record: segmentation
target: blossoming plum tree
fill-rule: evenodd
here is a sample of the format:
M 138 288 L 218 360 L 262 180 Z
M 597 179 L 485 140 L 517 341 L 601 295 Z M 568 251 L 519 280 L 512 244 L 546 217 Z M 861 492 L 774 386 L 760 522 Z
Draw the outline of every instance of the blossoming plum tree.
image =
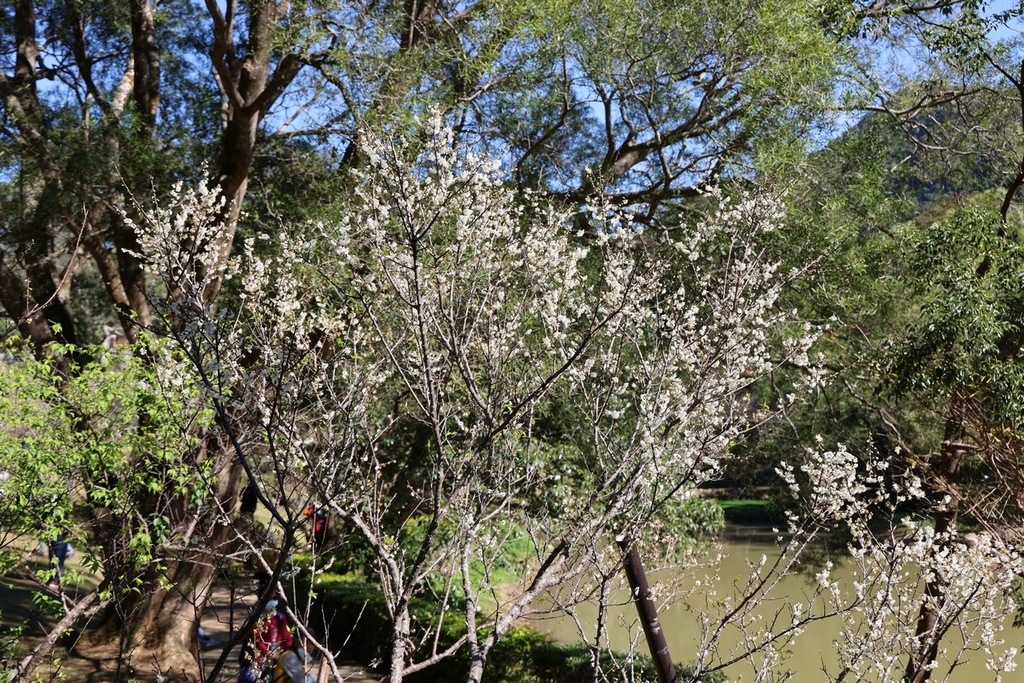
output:
M 573 235 L 573 214 L 505 186 L 495 164 L 456 144 L 436 116 L 414 140 L 366 138 L 348 209 L 334 222 L 308 226 L 289 244 L 251 237 L 237 261 L 229 264 L 203 235 L 219 214 L 216 196 L 185 192 L 138 230 L 147 261 L 174 293 L 163 310 L 181 355 L 165 372 L 194 376 L 212 403 L 251 485 L 285 532 L 278 563 L 265 567 L 277 582 L 301 521 L 298 502 L 314 496 L 373 550 L 373 566 L 392 621 L 390 680 L 398 681 L 462 650 L 471 662 L 466 680 L 480 682 L 489 653 L 516 620 L 552 606 L 566 610 L 595 595 L 594 576 L 610 576 L 621 560 L 611 541 L 617 536 L 643 537 L 662 549 L 681 540 L 657 516 L 717 476 L 750 426 L 770 417 L 771 408 L 753 404 L 751 386 L 783 362 L 806 369 L 807 383 L 777 400 L 784 402 L 820 379 L 809 358 L 816 331 L 779 305 L 780 293 L 797 273 L 780 272 L 765 243 L 784 220 L 780 202 L 766 195 L 705 194 L 709 209 L 676 237 L 642 231 L 616 206 L 598 202 L 584 208 L 594 231 Z M 902 501 L 923 495 L 913 476 L 895 477 L 887 458 L 865 467 L 845 449 L 814 449 L 800 466 L 783 465 L 779 473 L 804 504 L 792 511 L 778 560 L 754 566 L 732 595 L 711 601 L 699 615 L 702 634 L 692 680 L 743 659 L 753 664 L 756 680 L 770 680 L 784 667 L 784 650 L 810 623 L 839 614 L 861 613 L 865 620 L 848 620 L 839 639 L 840 669 L 825 673 L 835 680 L 865 675 L 896 681 L 899 657 L 914 650 L 914 601 L 929 573 L 949 575 L 949 618 L 965 635 L 964 649 L 986 648 L 997 671 L 1013 665 L 995 650 L 1008 584 L 1020 568 L 1017 554 L 996 537 L 941 557 L 929 551 L 933 530 L 893 516 Z M 854 586 L 840 586 L 825 567 L 804 602 L 772 594 L 818 535 L 841 527 L 850 532 Z M 203 297 L 207 279 L 228 274 L 237 305 L 213 310 Z M 432 598 L 439 618 L 431 625 L 416 624 L 410 608 L 414 598 Z M 445 616 L 457 611 L 464 629 L 452 644 L 439 638 Z M 508 559 L 511 545 L 529 548 L 525 558 Z M 725 648 L 728 633 L 740 633 L 740 646 Z M 877 534 L 879 517 L 891 526 L 888 534 Z M 773 620 L 757 610 L 775 604 Z M 511 582 L 499 567 L 517 571 Z

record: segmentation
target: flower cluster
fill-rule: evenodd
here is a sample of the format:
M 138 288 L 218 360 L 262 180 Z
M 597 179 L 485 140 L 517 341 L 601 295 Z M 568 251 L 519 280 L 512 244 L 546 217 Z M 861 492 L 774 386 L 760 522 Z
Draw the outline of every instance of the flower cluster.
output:
M 206 288 L 211 281 L 222 276 L 227 268 L 227 250 L 230 245 L 224 243 L 223 217 L 224 198 L 214 183 L 204 182 L 195 187 L 187 187 L 179 180 L 172 188 L 166 200 L 155 208 L 137 207 L 143 223 L 137 224 L 128 213 L 122 213 L 122 219 L 128 228 L 135 230 L 140 252 L 134 255 L 143 260 L 151 272 L 159 276 L 167 288 L 172 299 L 190 301 L 193 305 L 202 307 Z

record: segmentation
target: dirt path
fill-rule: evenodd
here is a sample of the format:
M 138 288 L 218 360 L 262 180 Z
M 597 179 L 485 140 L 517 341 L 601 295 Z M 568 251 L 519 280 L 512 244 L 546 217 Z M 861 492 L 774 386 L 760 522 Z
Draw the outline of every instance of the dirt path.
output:
M 245 621 L 256 602 L 256 596 L 248 580 L 239 585 L 221 584 L 214 591 L 210 604 L 200 623 L 209 644 L 203 651 L 202 656 L 204 673 L 210 671 L 223 652 L 223 646 Z M 378 675 L 373 675 L 364 668 L 356 664 L 346 663 L 338 665 L 338 669 L 344 683 L 378 683 L 383 679 Z M 218 680 L 233 681 L 237 680 L 238 671 L 237 656 L 231 652 Z M 318 681 L 335 681 L 324 663 L 318 663 L 313 666 L 314 673 L 319 673 Z
M 31 573 L 43 567 L 43 560 L 30 560 L 30 564 L 17 573 L 0 578 L 0 645 L 13 628 L 23 627 L 22 646 L 34 645 L 56 623 L 56 619 L 43 612 L 35 601 L 43 588 Z M 215 588 L 211 602 L 200 623 L 205 636 L 202 658 L 202 670 L 205 677 L 213 669 L 232 633 L 242 627 L 256 600 L 250 581 L 222 582 Z M 114 648 L 89 648 L 81 643 L 68 642 L 53 653 L 61 658 L 58 666 L 46 665 L 38 670 L 42 681 L 62 681 L 66 683 L 108 683 L 116 678 L 117 662 Z M 346 683 L 379 683 L 381 677 L 356 664 L 339 665 L 340 681 Z M 142 654 L 134 659 L 130 676 L 141 683 L 157 683 L 157 677 Z M 217 678 L 221 683 L 232 683 L 238 679 L 237 650 L 229 654 Z M 96 583 L 85 578 L 81 586 L 67 586 L 67 599 L 74 600 L 84 591 L 91 590 Z M 317 663 L 312 671 L 321 673 L 317 682 L 339 681 Z

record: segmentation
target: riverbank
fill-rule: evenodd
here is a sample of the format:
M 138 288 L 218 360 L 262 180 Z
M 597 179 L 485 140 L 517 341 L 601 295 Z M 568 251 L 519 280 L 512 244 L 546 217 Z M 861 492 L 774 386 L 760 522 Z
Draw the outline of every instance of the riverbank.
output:
M 745 499 L 717 499 L 722 509 L 726 524 L 748 527 L 753 526 L 774 527 L 784 523 L 784 516 L 771 499 Z

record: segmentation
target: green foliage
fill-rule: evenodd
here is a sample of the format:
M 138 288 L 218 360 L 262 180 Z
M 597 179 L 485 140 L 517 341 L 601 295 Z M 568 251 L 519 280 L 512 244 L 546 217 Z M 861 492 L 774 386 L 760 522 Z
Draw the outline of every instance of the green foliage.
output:
M 391 623 L 382 594 L 360 578 L 327 573 L 319 576 L 315 589 L 313 614 L 323 615 L 325 627 L 330 625 L 329 642 L 343 657 L 369 664 L 389 661 L 391 638 Z M 589 683 L 594 680 L 593 653 L 588 645 L 555 643 L 548 636 L 528 627 L 514 627 L 504 635 L 489 654 L 483 680 L 487 683 Z M 658 680 L 652 660 L 645 655 L 603 652 L 599 653 L 601 669 L 610 680 L 623 680 L 638 683 Z M 407 675 L 406 680 L 414 682 L 463 680 L 469 667 L 467 648 L 462 647 L 456 655 L 415 674 Z M 438 622 L 437 603 L 418 599 L 411 606 L 414 627 L 413 642 L 423 642 L 423 637 L 436 631 Z M 448 611 L 439 630 L 438 648 L 443 649 L 455 643 L 466 630 L 461 613 Z M 725 677 L 721 674 L 710 674 L 698 679 L 706 683 L 720 683 Z M 691 674 L 689 668 L 679 667 L 680 676 L 687 679 Z
M 392 625 L 384 597 L 379 590 L 360 577 L 325 573 L 317 576 L 312 595 L 313 614 L 323 618 L 323 624 L 314 624 L 326 632 L 329 644 L 345 658 L 376 665 L 389 661 L 392 642 Z M 442 648 L 453 643 L 465 630 L 464 618 L 459 611 L 464 606 L 455 601 L 443 615 L 438 612 L 442 604 L 423 598 L 416 598 L 410 606 L 413 627 L 412 642 L 421 642 L 424 636 L 437 630 L 440 622 L 440 640 Z M 302 586 L 300 592 L 307 590 L 309 586 Z M 306 599 L 306 595 L 300 595 L 300 602 Z
M 17 661 L 20 641 L 26 629 L 25 625 L 15 625 L 7 626 L 6 623 L 0 631 L 0 661 L 7 662 Z M 12 676 L 5 665 L 0 671 L 0 682 L 5 683 L 10 683 Z M 0 613 L 0 618 L 4 615 Z
M 250 190 L 231 198 L 245 208 L 240 237 L 264 234 L 266 252 L 291 255 L 305 222 L 325 218 L 355 186 L 346 170 L 361 166 L 339 148 L 386 126 L 416 138 L 419 115 L 438 102 L 460 135 L 506 156 L 515 180 L 575 204 L 603 183 L 638 198 L 637 207 L 655 226 L 680 209 L 663 207 L 708 177 L 743 178 L 767 171 L 785 183 L 804 161 L 808 129 L 843 86 L 833 78 L 854 59 L 843 38 L 896 36 L 912 9 L 867 20 L 857 14 L 873 3 L 820 0 L 679 3 L 666 0 L 500 0 L 484 3 L 310 3 L 264 34 L 252 20 L 266 4 L 242 1 L 227 37 L 229 58 L 252 65 L 261 41 L 274 46 L 269 71 L 296 56 L 304 68 L 300 79 L 276 78 L 244 115 L 260 110 L 250 147 L 231 140 L 222 123 L 243 121 L 236 92 L 222 96 L 206 54 L 222 47 L 199 3 L 162 3 L 154 7 L 157 36 L 134 35 L 130 2 L 39 2 L 18 4 L 36 10 L 39 78 L 14 74 L 3 107 L 11 126 L 0 135 L 0 230 L 8 285 L 28 282 L 24 298 L 42 304 L 47 314 L 68 305 L 67 339 L 96 340 L 101 324 L 115 319 L 106 301 L 127 295 L 144 325 L 140 293 L 147 289 L 131 255 L 137 242 L 113 209 L 161 201 L 172 180 L 208 175 L 201 158 L 225 160 L 215 172 Z M 854 338 L 893 328 L 920 310 L 923 322 L 899 341 L 887 371 L 893 395 L 972 388 L 1007 419 L 1024 412 L 1024 373 L 1014 355 L 1020 347 L 1021 270 L 1009 253 L 967 236 L 969 219 L 938 241 L 919 243 L 914 263 L 896 265 L 885 257 L 895 243 L 875 230 L 907 203 L 886 195 L 933 198 L 953 185 L 988 184 L 998 164 L 904 164 L 903 169 L 935 171 L 924 181 L 881 179 L 924 139 L 901 142 L 880 116 L 866 121 L 867 134 L 831 144 L 819 159 L 840 160 L 805 193 L 819 202 L 772 249 L 788 267 L 826 250 L 836 256 L 829 280 L 804 280 L 791 303 L 822 322 L 836 318 L 829 351 L 852 384 L 822 391 L 774 444 L 760 432 L 734 451 L 786 453 L 823 424 L 846 439 L 871 440 L 884 430 L 883 420 L 857 396 L 868 355 Z M 110 553 L 134 568 L 166 560 L 160 552 L 182 527 L 182 511 L 212 510 L 205 485 L 213 469 L 196 436 L 209 421 L 191 386 L 175 386 L 176 361 L 154 344 L 133 357 L 96 351 L 95 361 L 79 361 L 90 349 L 54 349 L 76 362 L 67 381 L 53 362 L 22 359 L 0 368 L 0 469 L 13 475 L 3 486 L 0 547 L 16 535 L 67 533 L 86 550 L 82 508 L 102 519 L 125 553 Z M 518 456 L 510 470 L 536 472 L 538 485 L 512 502 L 508 521 L 483 529 L 501 542 L 472 563 L 472 579 L 493 585 L 510 579 L 533 549 L 515 514 L 564 519 L 604 475 L 566 409 L 546 404 L 535 434 L 515 434 L 501 445 Z M 376 444 L 389 460 L 371 476 L 394 484 L 379 491 L 396 497 L 394 543 L 405 560 L 426 544 L 443 545 L 458 533 L 459 515 L 440 520 L 436 538 L 426 538 L 431 521 L 400 497 L 425 499 L 432 461 L 459 460 L 468 437 L 437 447 L 403 423 Z M 687 543 L 722 527 L 722 510 L 711 501 L 675 497 L 656 514 L 638 511 L 648 541 L 667 553 L 669 541 Z M 964 72 L 980 69 L 985 27 L 974 2 L 963 3 L 952 31 L 935 15 L 920 42 Z M 113 108 L 132 44 L 160 46 L 160 112 L 149 124 L 133 99 Z M 22 40 L 13 10 L 0 11 L 0 44 L 9 73 Z M 769 406 L 794 383 L 782 367 L 775 376 L 751 388 L 751 404 Z M 470 378 L 484 386 L 521 381 L 534 362 L 522 367 L 491 367 Z M 905 304 L 903 268 L 933 284 L 920 300 Z M 376 559 L 367 546 L 346 540 L 347 565 L 365 571 Z M 508 644 L 519 663 L 544 645 L 517 633 Z M 919 129 L 955 121 L 959 106 L 910 122 Z M 222 314 L 245 295 L 231 283 L 216 302 Z M 583 654 L 577 671 L 564 656 L 557 678 L 574 681 L 590 660 Z M 903 95 L 912 104 L 940 87 L 918 82 Z M 415 609 L 423 625 L 442 617 L 426 602 Z M 447 386 L 444 396 L 457 406 L 468 402 L 464 390 Z M 969 115 L 998 131 L 996 115 L 972 109 Z M 989 257 L 992 276 L 982 281 L 970 275 Z M 312 471 L 278 461 L 265 466 L 305 474 Z M 425 7 L 437 15 L 408 17 L 409 7 Z M 137 60 L 136 96 L 143 91 L 143 64 Z M 164 377 L 154 371 L 153 354 L 171 370 Z M 338 298 L 364 294 L 358 280 Z M 116 277 L 100 270 L 115 260 L 122 266 Z M 297 296 L 313 311 L 328 302 Z M 24 118 L 12 107 L 37 102 Z M 444 638 L 459 624 L 445 615 Z M 99 265 L 71 267 L 90 254 Z M 66 299 L 63 265 L 72 273 Z M 436 592 L 461 589 L 426 582 Z M 243 342 L 265 349 L 267 338 Z M 396 340 L 409 326 L 398 319 Z M 19 126 L 39 118 L 32 132 Z
M 593 653 L 588 646 L 581 644 L 560 644 L 544 639 L 535 644 L 529 653 L 532 664 L 531 678 L 519 679 L 539 683 L 559 683 L 566 680 L 575 683 L 587 683 L 594 680 Z M 659 679 L 651 657 L 641 654 L 634 654 L 628 657 L 621 653 L 602 651 L 599 656 L 600 668 L 603 674 L 602 680 L 653 683 Z M 717 672 L 704 675 L 697 679 L 702 683 L 723 683 L 726 679 L 723 673 Z M 678 680 L 689 680 L 694 673 L 690 667 L 676 664 Z M 511 678 L 497 680 L 512 683 L 517 679 Z
M 370 663 L 387 661 L 391 638 L 391 622 L 383 596 L 360 577 L 325 573 L 317 576 L 312 589 L 312 614 L 324 622 L 311 624 L 324 630 L 329 645 L 344 658 Z M 311 589 L 308 584 L 300 582 L 301 593 Z M 307 595 L 301 594 L 296 602 L 304 603 Z
M 1024 627 L 1024 581 L 1018 576 L 1013 586 L 1010 597 L 1016 605 L 1016 611 L 1011 625 L 1016 628 Z
M 665 502 L 643 528 L 638 536 L 639 541 L 646 541 L 645 545 L 654 555 L 648 559 L 655 563 L 670 562 L 686 549 L 716 537 L 724 527 L 726 518 L 722 507 L 716 499 L 693 496 L 689 490 L 686 494 L 676 495 Z
M 869 115 L 807 159 L 802 180 L 790 189 L 790 228 L 778 250 L 784 263 L 796 265 L 816 258 L 821 265 L 801 279 L 787 295 L 789 302 L 826 331 L 816 350 L 830 371 L 830 381 L 808 394 L 786 422 L 760 429 L 739 447 L 754 456 L 729 472 L 736 481 L 774 482 L 774 460 L 791 459 L 819 434 L 827 442 L 846 442 L 854 451 L 891 455 L 897 445 L 916 453 L 933 451 L 941 438 L 933 416 L 941 392 L 919 391 L 918 380 L 933 384 L 954 368 L 934 353 L 957 325 L 972 345 L 983 319 L 992 318 L 990 305 L 981 303 L 992 284 L 975 282 L 974 272 L 989 247 L 978 242 L 982 238 L 1001 251 L 1012 246 L 998 241 L 998 217 L 990 211 L 1001 202 L 1001 189 L 972 195 L 972 191 L 1001 184 L 1001 165 L 993 150 L 981 145 L 958 153 L 928 152 L 915 135 L 956 136 L 962 113 L 943 106 L 920 115 L 920 121 L 902 122 L 890 116 Z M 1004 130 L 1010 119 L 991 102 L 970 111 L 994 131 Z M 768 382 L 754 387 L 760 400 L 767 401 L 786 383 L 788 368 L 780 368 Z M 988 218 L 967 220 L 975 237 L 963 236 L 965 215 L 982 211 L 987 206 Z M 1004 373 L 1008 366 L 992 367 L 993 375 Z
M 202 505 L 203 495 L 197 495 L 196 478 L 207 475 L 210 464 L 195 462 L 196 439 L 187 435 L 189 427 L 208 423 L 209 415 L 197 401 L 194 387 L 158 373 L 144 354 L 114 353 L 96 347 L 93 360 L 76 367 L 70 379 L 57 374 L 55 357 L 38 360 L 22 356 L 9 348 L 6 362 L 0 368 L 0 411 L 5 417 L 5 428 L 0 431 L 0 469 L 10 477 L 3 484 L 2 541 L 5 546 L 21 536 L 49 539 L 63 534 L 85 552 L 91 527 L 78 511 L 83 502 L 104 509 L 122 524 L 118 534 L 126 544 L 131 563 L 139 567 L 152 559 L 155 545 L 169 541 L 172 532 L 166 515 L 136 506 L 164 495 L 183 496 L 190 506 Z M 145 354 L 162 354 L 160 344 L 152 344 Z
M 952 396 L 956 392 L 967 391 L 986 404 L 993 415 L 1012 421 L 1024 412 L 1024 366 L 1019 352 L 1024 334 L 1024 251 L 1016 240 L 1004 236 L 998 214 L 969 206 L 954 213 L 951 217 L 917 232 L 907 272 L 917 286 L 922 301 L 919 321 L 903 335 L 894 340 L 892 356 L 885 369 L 889 389 L 898 396 L 910 392 L 926 392 L 933 398 Z

